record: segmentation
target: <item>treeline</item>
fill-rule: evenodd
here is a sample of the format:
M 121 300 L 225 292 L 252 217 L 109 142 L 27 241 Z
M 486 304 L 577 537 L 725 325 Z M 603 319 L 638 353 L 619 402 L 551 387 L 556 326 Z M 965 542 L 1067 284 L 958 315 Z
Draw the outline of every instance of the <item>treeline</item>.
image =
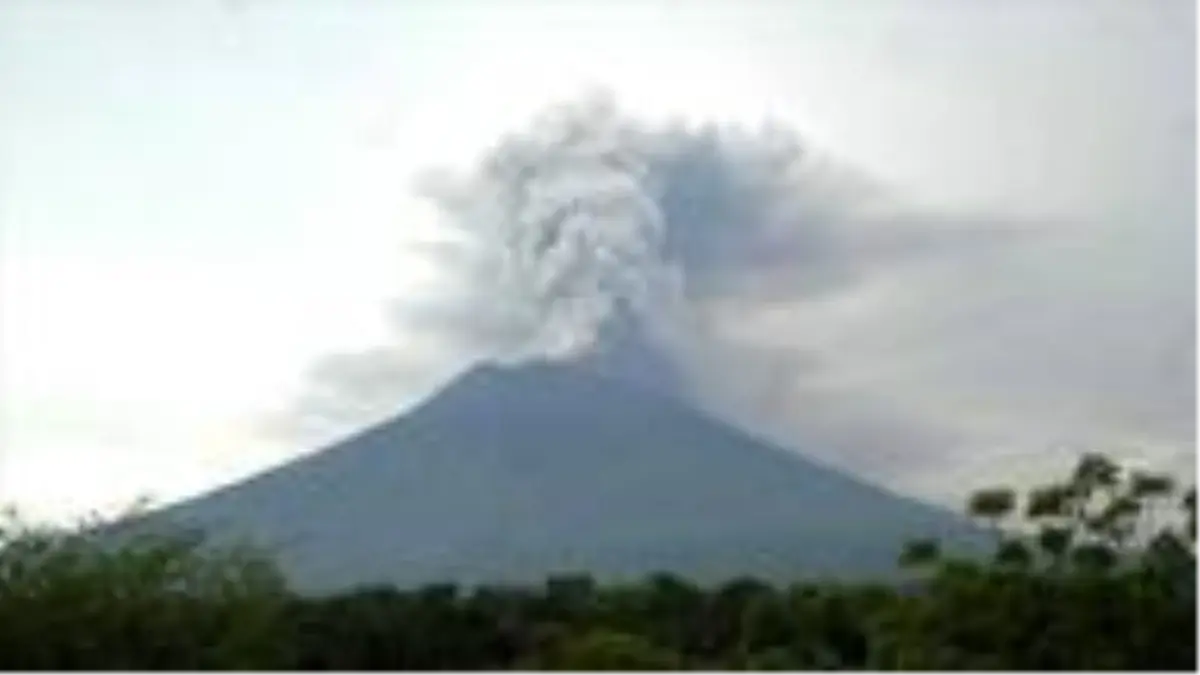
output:
M 143 538 L 116 548 L 98 546 L 84 529 L 57 531 L 25 527 L 12 518 L 0 534 L 0 667 L 8 669 L 759 669 L 1147 669 L 1194 670 L 1196 663 L 1195 491 L 1178 489 L 1168 477 L 1125 470 L 1101 455 L 1087 455 L 1065 480 L 1020 495 L 1009 489 L 986 489 L 972 496 L 968 511 L 996 533 L 996 554 L 987 560 L 944 557 L 935 541 L 914 541 L 898 556 L 909 577 L 902 585 L 804 583 L 779 588 L 746 578 L 707 588 L 670 575 L 656 575 L 637 583 L 600 586 L 587 577 L 555 577 L 539 587 L 458 589 L 450 584 L 411 590 L 365 588 L 321 598 L 297 596 L 267 559 L 244 550 L 213 550 L 194 537 Z

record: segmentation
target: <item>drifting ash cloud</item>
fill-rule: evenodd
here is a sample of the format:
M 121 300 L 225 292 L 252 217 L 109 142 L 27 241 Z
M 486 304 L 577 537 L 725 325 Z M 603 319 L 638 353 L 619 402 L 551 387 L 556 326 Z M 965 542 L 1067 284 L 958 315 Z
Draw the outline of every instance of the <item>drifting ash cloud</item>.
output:
M 947 480 L 963 469 L 1019 479 L 1071 458 L 1046 449 L 1068 443 L 1095 443 L 1173 465 L 1191 467 L 1194 372 L 1194 307 L 1190 231 L 1172 224 L 1131 242 L 1124 229 L 1024 223 L 995 218 L 917 212 L 879 186 L 812 151 L 784 127 L 653 126 L 622 115 L 609 95 L 597 95 L 546 110 L 528 129 L 499 140 L 468 175 L 429 173 L 417 188 L 440 213 L 439 237 L 419 250 L 441 271 L 443 284 L 392 308 L 398 344 L 324 362 L 295 419 L 332 421 L 341 432 L 389 414 L 456 370 L 478 361 L 568 360 L 650 384 L 814 456 L 900 487 L 936 496 L 970 488 Z

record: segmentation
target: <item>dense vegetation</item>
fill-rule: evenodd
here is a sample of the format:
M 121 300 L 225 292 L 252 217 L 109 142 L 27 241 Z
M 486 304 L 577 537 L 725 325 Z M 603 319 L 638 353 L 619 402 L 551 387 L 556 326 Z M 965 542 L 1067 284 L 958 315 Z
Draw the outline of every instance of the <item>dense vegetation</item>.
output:
M 1195 488 L 1182 492 L 1167 477 L 1124 470 L 1101 455 L 1087 455 L 1065 481 L 1030 490 L 1023 498 L 1005 487 L 980 491 L 971 498 L 968 511 L 996 533 L 996 554 L 988 560 L 942 557 L 936 541 L 913 541 L 898 559 L 911 576 L 903 585 L 845 585 L 799 581 L 782 589 L 744 578 L 707 589 L 665 574 L 627 585 L 598 586 L 586 577 L 554 577 L 539 588 L 458 589 L 450 584 L 409 591 L 366 587 L 332 597 L 311 598 L 294 595 L 268 561 L 244 551 L 201 548 L 200 538 L 139 539 L 115 548 L 96 545 L 87 527 L 67 532 L 25 527 L 12 518 L 0 534 L 0 668 L 244 669 L 826 669 L 1193 669 L 1196 663 Z

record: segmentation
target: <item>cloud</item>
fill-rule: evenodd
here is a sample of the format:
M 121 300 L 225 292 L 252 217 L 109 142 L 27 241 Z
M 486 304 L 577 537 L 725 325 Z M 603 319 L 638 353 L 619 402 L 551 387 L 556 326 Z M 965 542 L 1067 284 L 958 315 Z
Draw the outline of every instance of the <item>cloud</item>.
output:
M 526 130 L 501 139 L 468 176 L 430 174 L 422 189 L 441 209 L 450 238 L 430 247 L 442 267 L 457 267 L 458 293 L 435 307 L 408 308 L 409 319 L 472 334 L 496 345 L 492 358 L 570 358 L 599 348 L 598 339 L 615 317 L 631 312 L 645 330 L 678 330 L 681 316 L 712 302 L 733 298 L 764 301 L 815 296 L 852 286 L 889 265 L 911 263 L 946 249 L 976 246 L 1014 234 L 1009 224 L 976 222 L 970 227 L 902 211 L 870 182 L 807 150 L 795 135 L 776 125 L 750 131 L 734 127 L 651 126 L 621 115 L 607 94 L 551 108 Z
M 873 287 L 838 296 L 825 303 L 791 302 L 768 311 L 750 306 L 728 309 L 723 321 L 753 342 L 767 335 L 799 337 L 815 365 L 788 380 L 784 414 L 753 406 L 738 411 L 747 425 L 774 428 L 774 434 L 803 448 L 839 448 L 830 457 L 844 466 L 917 492 L 953 498 L 972 486 L 959 480 L 1040 480 L 1088 445 L 1192 475 L 1194 470 L 1195 302 L 1192 281 L 1194 236 L 1183 223 L 1166 222 L 1131 233 L 1128 225 L 1052 228 L 1007 246 L 958 252 L 920 270 L 890 276 Z M 824 326 L 817 336 L 807 330 L 814 325 Z
M 1186 135 L 1189 103 L 1175 93 L 1183 42 L 1167 46 L 1139 36 L 1145 56 L 1107 78 L 1091 65 L 1064 88 L 1112 98 L 1110 113 L 1066 96 L 1051 124 L 1035 124 L 1038 153 L 977 157 L 972 163 L 998 162 L 997 173 L 1015 181 L 1005 208 L 985 214 L 914 208 L 905 197 L 806 143 L 783 124 L 752 127 L 654 123 L 624 114 L 610 96 L 594 96 L 552 107 L 526 128 L 498 139 L 468 173 L 432 173 L 420 189 L 440 211 L 439 237 L 420 251 L 442 271 L 442 280 L 392 306 L 398 345 L 384 350 L 435 367 L 443 378 L 479 359 L 571 358 L 677 390 L 712 412 L 811 455 L 925 495 L 954 498 L 980 475 L 1036 481 L 1086 443 L 1195 472 L 1196 333 L 1195 221 L 1200 205 L 1189 188 L 1200 175 L 1194 137 Z M 1043 206 L 1069 187 L 1076 216 Z M 355 401 L 355 376 L 326 378 L 342 396 Z M 1054 221 L 1017 220 L 1005 214 L 1055 213 Z M 351 370 L 374 372 L 367 353 Z M 1145 25 L 1113 25 L 1136 33 Z
M 856 172 L 810 149 L 785 127 L 653 125 L 622 115 L 611 96 L 600 94 L 550 108 L 528 128 L 500 139 L 468 174 L 429 173 L 418 189 L 439 208 L 441 237 L 420 249 L 444 275 L 431 292 L 392 307 L 395 329 L 408 338 L 404 357 L 395 346 L 338 358 L 321 365 L 316 381 L 334 407 L 380 414 L 395 406 L 399 382 L 430 381 L 431 359 L 442 375 L 475 360 L 568 359 L 658 386 L 751 429 L 834 464 L 928 494 L 938 493 L 937 478 L 969 464 L 1005 477 L 1016 461 L 1060 460 L 1046 448 L 1073 442 L 1134 443 L 1164 459 L 1192 456 L 1194 326 L 1192 231 L 1169 218 L 1133 236 L 1127 223 L 1033 223 L 992 215 L 921 212 Z M 412 351 L 412 338 L 436 347 Z M 946 495 L 964 486 L 942 484 Z

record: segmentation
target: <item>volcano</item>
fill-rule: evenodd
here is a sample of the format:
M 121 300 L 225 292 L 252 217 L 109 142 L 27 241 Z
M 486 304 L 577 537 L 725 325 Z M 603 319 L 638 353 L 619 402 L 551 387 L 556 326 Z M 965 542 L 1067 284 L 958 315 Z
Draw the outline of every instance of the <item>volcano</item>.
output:
M 538 364 L 513 367 L 483 366 L 461 376 L 419 407 L 321 450 L 241 482 L 145 516 L 145 523 L 201 528 L 216 540 L 244 540 L 270 549 L 297 588 L 317 591 L 380 583 L 409 587 L 427 583 L 536 583 L 553 574 L 586 572 L 602 580 L 628 579 L 666 571 L 709 583 L 743 575 L 778 580 L 817 576 L 846 578 L 893 574 L 897 554 L 906 539 L 928 536 L 952 539 L 971 536 L 971 526 L 952 514 L 891 493 L 757 439 L 650 388 L 573 366 Z

